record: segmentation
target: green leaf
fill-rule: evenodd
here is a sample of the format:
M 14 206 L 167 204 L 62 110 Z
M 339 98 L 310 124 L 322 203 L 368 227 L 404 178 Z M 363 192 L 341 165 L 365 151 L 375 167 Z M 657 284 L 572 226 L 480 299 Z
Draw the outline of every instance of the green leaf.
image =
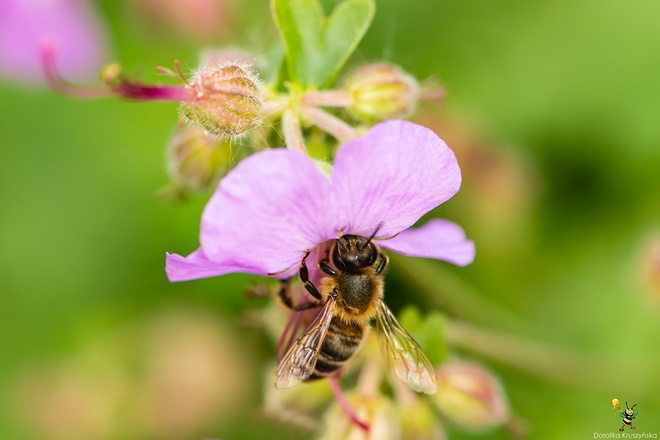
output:
M 277 44 L 266 53 L 268 70 L 264 72 L 264 77 L 266 78 L 266 82 L 273 90 L 285 92 L 283 85 L 288 79 L 288 72 L 286 60 L 285 49 L 283 44 Z
M 448 353 L 445 340 L 445 324 L 446 318 L 438 312 L 433 312 L 423 319 L 417 307 L 411 306 L 407 306 L 400 314 L 400 321 L 402 325 L 413 337 L 424 350 L 432 364 L 437 366 L 447 357 Z
M 399 321 L 404 328 L 412 335 L 414 336 L 421 326 L 422 326 L 423 320 L 418 308 L 412 305 L 408 305 L 401 310 L 399 314 Z
M 318 0 L 272 0 L 272 12 L 277 26 L 285 44 L 290 78 L 306 88 L 326 86 L 331 82 L 353 52 L 369 27 L 375 12 L 375 0 L 345 0 L 335 8 L 329 17 L 325 17 L 322 7 Z

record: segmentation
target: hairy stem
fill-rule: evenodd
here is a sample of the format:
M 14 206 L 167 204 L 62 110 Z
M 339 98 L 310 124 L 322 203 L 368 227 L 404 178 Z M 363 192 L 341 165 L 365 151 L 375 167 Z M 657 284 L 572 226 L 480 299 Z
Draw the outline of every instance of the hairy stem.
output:
M 353 101 L 351 94 L 345 91 L 340 90 L 332 91 L 313 91 L 307 92 L 302 96 L 302 105 L 313 106 L 342 107 L 347 107 L 351 105 Z
M 304 142 L 299 120 L 297 116 L 292 109 L 287 109 L 283 112 L 282 119 L 283 134 L 287 148 L 305 153 L 306 155 L 306 148 Z
M 356 132 L 354 128 L 340 119 L 321 109 L 315 107 L 305 106 L 301 106 L 301 112 L 306 119 L 310 122 L 333 136 L 342 143 L 344 143 L 356 137 Z

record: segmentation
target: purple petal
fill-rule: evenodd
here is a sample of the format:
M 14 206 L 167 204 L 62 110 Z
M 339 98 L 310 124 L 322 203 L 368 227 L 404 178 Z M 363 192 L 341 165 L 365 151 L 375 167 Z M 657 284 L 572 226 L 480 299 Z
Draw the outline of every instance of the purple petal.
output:
M 58 68 L 65 78 L 78 80 L 95 76 L 106 57 L 104 33 L 93 7 L 88 0 L 0 0 L 0 75 L 25 83 L 44 81 L 41 59 L 41 46 L 44 38 L 52 38 L 57 41 L 58 53 Z
M 179 255 L 167 253 L 166 260 L 166 272 L 169 280 L 173 282 L 178 281 L 184 281 L 222 275 L 235 271 L 234 267 L 229 267 L 218 264 L 211 261 L 206 257 L 202 249 L 198 249 L 187 257 L 183 257 Z
M 455 223 L 439 219 L 433 219 L 421 227 L 404 231 L 392 239 L 378 242 L 379 246 L 408 256 L 431 258 L 447 261 L 459 266 L 469 265 L 474 260 L 475 252 L 474 242 L 466 239 L 463 229 Z
M 195 251 L 186 257 L 175 254 L 166 253 L 166 273 L 170 282 L 185 281 L 223 275 L 234 272 L 254 273 L 263 274 L 259 271 L 255 272 L 246 267 L 242 268 L 232 265 L 216 263 L 208 259 L 201 248 Z M 278 275 L 278 278 L 284 279 L 295 275 L 298 271 L 298 265 L 289 270 Z M 307 259 L 313 262 L 309 264 L 314 264 L 317 262 Z
M 454 154 L 438 136 L 427 128 L 405 121 L 389 121 L 374 126 L 366 136 L 346 143 L 337 153 L 332 176 L 340 221 L 344 232 L 362 236 L 370 236 L 382 221 L 377 237 L 387 237 L 392 236 L 410 227 L 424 214 L 450 198 L 458 191 L 461 181 L 461 174 Z
M 206 258 L 226 268 L 232 267 L 233 271 L 255 273 L 264 275 L 279 272 L 299 264 L 306 251 L 331 238 L 336 238 L 337 230 L 335 217 L 329 214 L 335 212 L 331 199 L 331 181 L 310 158 L 301 153 L 284 149 L 261 151 L 244 160 L 222 180 L 203 213 L 200 240 Z

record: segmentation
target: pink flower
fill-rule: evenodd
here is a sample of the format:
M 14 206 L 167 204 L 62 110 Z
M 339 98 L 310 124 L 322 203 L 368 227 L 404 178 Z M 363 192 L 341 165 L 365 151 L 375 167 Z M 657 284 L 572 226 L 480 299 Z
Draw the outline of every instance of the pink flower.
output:
M 187 257 L 167 254 L 166 271 L 170 281 L 182 281 L 239 272 L 285 277 L 295 274 L 305 253 L 345 234 L 368 237 L 379 228 L 375 239 L 389 239 L 378 242 L 381 247 L 407 255 L 439 259 L 459 265 L 472 263 L 474 256 L 474 243 L 465 238 L 463 230 L 457 225 L 444 220 L 431 220 L 419 229 L 408 229 L 429 211 L 452 197 L 460 187 L 461 175 L 454 153 L 430 129 L 405 121 L 389 121 L 374 126 L 367 135 L 344 144 L 337 153 L 331 177 L 324 173 L 313 160 L 300 152 L 283 149 L 265 150 L 244 160 L 222 180 L 203 212 L 200 237 L 201 247 Z M 311 268 L 316 261 L 307 261 Z
M 80 79 L 92 75 L 96 75 L 106 56 L 106 44 L 101 24 L 90 2 L 86 0 L 0 0 L 0 76 L 24 83 L 44 82 L 44 75 L 42 65 L 42 46 L 47 39 L 58 46 L 58 66 L 65 77 Z

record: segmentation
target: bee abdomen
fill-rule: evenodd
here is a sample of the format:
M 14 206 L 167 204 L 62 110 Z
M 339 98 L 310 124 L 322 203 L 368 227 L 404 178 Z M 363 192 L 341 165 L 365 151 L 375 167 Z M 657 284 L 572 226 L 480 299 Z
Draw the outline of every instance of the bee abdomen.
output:
M 312 380 L 327 377 L 342 367 L 345 362 L 352 356 L 358 347 L 362 339 L 364 333 L 362 327 L 356 324 L 346 324 L 337 319 L 333 319 L 321 347 L 315 367 L 314 373 L 310 376 L 308 380 Z

